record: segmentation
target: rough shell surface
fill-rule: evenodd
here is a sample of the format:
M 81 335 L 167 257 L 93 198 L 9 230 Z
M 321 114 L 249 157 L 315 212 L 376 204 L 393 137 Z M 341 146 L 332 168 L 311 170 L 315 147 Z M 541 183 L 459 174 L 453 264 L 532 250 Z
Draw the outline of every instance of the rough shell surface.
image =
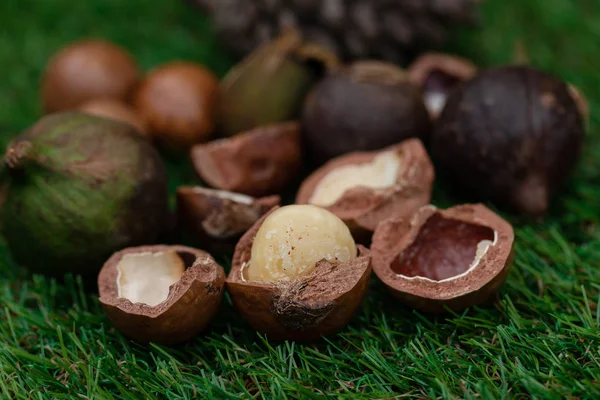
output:
M 481 204 L 466 204 L 443 210 L 437 209 L 433 206 L 424 206 L 411 218 L 394 218 L 382 222 L 375 232 L 372 245 L 373 265 L 375 273 L 395 297 L 410 306 L 426 312 L 443 312 L 448 308 L 452 310 L 459 310 L 485 302 L 493 296 L 505 279 L 512 264 L 514 235 L 512 226 L 496 214 Z M 446 218 L 489 227 L 496 232 L 496 242 L 481 258 L 477 266 L 467 273 L 450 280 L 437 281 L 420 278 L 409 279 L 392 271 L 391 265 L 394 259 L 414 242 L 422 227 L 430 217 L 437 213 Z
M 115 253 L 105 264 L 98 277 L 98 285 L 100 302 L 106 314 L 115 327 L 134 340 L 162 344 L 173 344 L 187 341 L 205 329 L 219 308 L 224 290 L 225 275 L 223 270 L 208 253 L 190 247 L 178 246 L 155 245 L 129 248 Z M 117 280 L 117 265 L 125 254 L 163 251 L 176 251 L 183 259 L 187 267 L 180 281 L 170 287 L 168 299 L 155 306 L 138 303 L 133 303 L 126 299 L 118 297 Z
M 312 341 L 341 330 L 347 324 L 358 308 L 366 292 L 371 268 L 369 249 L 359 246 L 360 255 L 350 263 L 337 265 L 324 261 L 319 262 L 311 274 L 289 282 L 271 283 L 263 283 L 246 281 L 243 276 L 243 266 L 250 258 L 253 239 L 260 226 L 268 214 L 261 218 L 241 239 L 236 247 L 231 270 L 227 279 L 227 288 L 236 309 L 255 329 L 267 335 L 270 339 L 287 340 Z
M 410 139 L 380 151 L 370 152 L 356 152 L 333 159 L 311 174 L 302 184 L 296 198 L 296 204 L 307 204 L 320 181 L 334 169 L 349 165 L 369 162 L 379 154 L 388 151 L 396 151 L 400 158 L 400 168 L 395 185 L 389 188 L 381 189 L 374 189 L 363 187 L 356 187 L 348 190 L 333 204 L 325 208 L 339 217 L 350 227 L 355 236 L 362 236 L 363 231 L 373 232 L 378 223 L 385 219 L 392 217 L 403 217 L 410 216 L 421 207 L 429 203 L 435 174 L 433 166 L 422 143 L 419 139 Z

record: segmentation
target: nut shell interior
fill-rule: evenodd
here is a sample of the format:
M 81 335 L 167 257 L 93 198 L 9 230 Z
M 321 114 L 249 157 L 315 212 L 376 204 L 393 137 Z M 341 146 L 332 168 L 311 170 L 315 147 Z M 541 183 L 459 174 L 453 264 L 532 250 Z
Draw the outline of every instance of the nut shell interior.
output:
M 453 310 L 459 310 L 485 302 L 493 295 L 505 279 L 512 264 L 514 233 L 510 224 L 481 204 L 468 204 L 442 210 L 430 205 L 422 207 L 412 218 L 392 218 L 381 223 L 374 234 L 372 248 L 375 273 L 396 297 L 417 309 L 430 312 L 443 312 L 447 307 Z
M 200 177 L 211 186 L 218 189 L 236 192 L 254 196 L 261 196 L 276 193 L 282 189 L 294 179 L 299 172 L 302 160 L 300 137 L 300 125 L 296 122 L 286 122 L 258 128 L 238 134 L 233 137 L 195 146 L 191 149 L 191 157 L 194 168 Z
M 162 344 L 173 344 L 186 341 L 204 330 L 220 307 L 223 293 L 225 275 L 223 270 L 207 252 L 184 246 L 153 245 L 128 248 L 116 253 L 105 263 L 98 277 L 99 299 L 104 311 L 115 327 L 134 340 Z M 150 305 L 138 302 L 133 303 L 126 298 L 120 297 L 119 274 L 119 265 L 126 256 L 145 254 L 159 254 L 170 253 L 179 256 L 185 268 L 180 279 L 169 287 L 168 295 L 165 300 L 155 305 Z M 147 273 L 152 275 L 153 271 L 150 267 Z
M 400 164 L 390 184 L 377 187 L 358 186 L 349 188 L 331 204 L 323 207 L 345 221 L 356 235 L 363 231 L 374 231 L 378 223 L 393 216 L 402 217 L 411 215 L 422 206 L 429 203 L 435 174 L 433 166 L 422 143 L 419 139 L 408 139 L 398 144 L 379 151 L 369 152 L 356 152 L 333 159 L 314 172 L 302 183 L 296 198 L 296 204 L 310 204 L 321 182 L 336 171 L 351 166 L 360 166 L 372 163 L 375 158 L 383 154 L 392 153 L 396 154 Z
M 194 242 L 201 243 L 204 248 L 209 248 L 216 251 L 232 251 L 241 235 L 247 231 L 258 219 L 273 207 L 279 205 L 281 200 L 277 195 L 257 198 L 232 192 L 217 190 L 196 186 L 179 186 L 176 192 L 178 226 Z
M 311 341 L 339 331 L 347 324 L 358 308 L 366 292 L 371 268 L 370 253 L 368 249 L 358 245 L 359 256 L 348 263 L 336 264 L 325 261 L 319 261 L 312 272 L 305 276 L 288 281 L 269 283 L 247 281 L 244 272 L 245 264 L 250 260 L 252 246 L 255 234 L 268 214 L 266 214 L 239 241 L 235 251 L 231 270 L 227 279 L 227 287 L 234 305 L 243 317 L 257 330 L 276 340 L 290 340 Z

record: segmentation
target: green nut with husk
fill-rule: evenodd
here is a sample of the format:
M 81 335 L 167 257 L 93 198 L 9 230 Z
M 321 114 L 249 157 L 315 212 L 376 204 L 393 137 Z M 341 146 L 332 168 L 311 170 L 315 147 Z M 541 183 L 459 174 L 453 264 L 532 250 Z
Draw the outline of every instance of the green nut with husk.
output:
M 167 220 L 167 178 L 164 165 L 159 155 L 148 140 L 127 124 L 74 112 L 47 115 L 10 143 L 4 157 L 1 175 L 4 182 L 0 220 L 1 230 L 15 260 L 33 271 L 51 274 L 73 273 L 87 275 L 98 271 L 104 262 L 112 253 L 125 247 L 155 242 Z
M 335 56 L 323 48 L 304 41 L 300 33 L 292 29 L 288 29 L 278 38 L 261 46 L 229 71 L 220 83 L 217 108 L 217 126 L 222 136 L 229 136 L 264 125 L 296 119 L 299 115 L 304 100 L 310 89 L 325 73 L 338 67 L 339 61 Z

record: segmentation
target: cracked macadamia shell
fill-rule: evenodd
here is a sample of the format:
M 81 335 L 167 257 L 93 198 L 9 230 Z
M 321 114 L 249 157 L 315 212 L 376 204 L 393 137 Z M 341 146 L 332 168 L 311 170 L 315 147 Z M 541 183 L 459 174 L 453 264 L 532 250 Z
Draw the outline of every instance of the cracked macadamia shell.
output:
M 420 139 L 409 139 L 398 144 L 379 151 L 367 152 L 357 152 L 342 156 L 330 161 L 314 172 L 302 183 L 296 198 L 297 204 L 314 204 L 324 208 L 341 218 L 350 228 L 357 238 L 363 236 L 364 232 L 372 232 L 382 220 L 392 217 L 403 217 L 411 215 L 422 206 L 430 202 L 435 172 L 432 164 Z M 350 186 L 360 179 L 356 186 Z
M 253 196 L 260 196 L 277 193 L 293 180 L 300 170 L 302 158 L 301 156 L 300 127 L 297 122 L 287 122 L 258 128 L 238 134 L 232 137 L 194 146 L 191 151 L 191 157 L 194 168 L 200 177 L 209 185 L 217 189 L 241 193 Z
M 443 312 L 447 308 L 458 311 L 490 300 L 505 279 L 512 264 L 514 233 L 510 224 L 481 204 L 469 204 L 441 210 L 430 205 L 422 207 L 412 218 L 393 218 L 382 222 L 375 231 L 372 247 L 373 267 L 376 274 L 395 297 L 416 309 L 428 312 Z
M 358 245 L 359 256 L 347 263 L 337 264 L 323 260 L 317 263 L 314 269 L 307 275 L 286 281 L 272 282 L 258 282 L 246 280 L 245 269 L 250 259 L 254 238 L 266 217 L 271 214 L 266 214 L 240 239 L 235 251 L 231 270 L 227 278 L 227 288 L 235 308 L 256 330 L 275 340 L 289 340 L 312 341 L 324 336 L 338 332 L 348 323 L 358 308 L 366 292 L 371 268 L 370 250 Z
M 190 247 L 180 246 L 155 245 L 128 248 L 114 254 L 105 264 L 98 277 L 98 283 L 100 302 L 107 316 L 116 328 L 136 341 L 163 344 L 173 344 L 187 341 L 205 329 L 219 308 L 222 300 L 225 275 L 223 270 L 208 253 Z
M 412 63 L 408 69 L 409 80 L 415 85 L 421 89 L 425 104 L 432 118 L 437 118 L 445 106 L 449 93 L 462 83 L 474 77 L 477 72 L 477 66 L 467 59 L 449 54 L 430 52 L 420 56 Z
M 280 205 L 280 197 L 276 195 L 258 198 L 237 193 L 192 186 L 179 186 L 176 191 L 178 224 L 179 228 L 195 242 L 201 244 L 203 248 L 208 248 L 214 251 L 232 251 L 239 238 L 261 217 L 273 207 Z

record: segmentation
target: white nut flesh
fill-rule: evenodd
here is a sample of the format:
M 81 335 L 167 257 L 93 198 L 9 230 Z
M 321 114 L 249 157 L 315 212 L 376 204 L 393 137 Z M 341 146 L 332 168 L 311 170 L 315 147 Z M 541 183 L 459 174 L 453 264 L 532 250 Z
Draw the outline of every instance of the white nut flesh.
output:
M 442 111 L 447 101 L 447 94 L 440 91 L 432 91 L 424 95 L 424 102 L 428 111 L 429 111 L 430 115 L 437 117 Z
M 357 187 L 362 187 L 374 189 L 385 189 L 391 187 L 396 183 L 397 177 L 401 167 L 401 161 L 399 155 L 396 151 L 387 151 L 378 155 L 370 162 L 359 164 L 349 164 L 335 169 L 329 172 L 317 185 L 311 197 L 308 202 L 317 206 L 326 207 L 334 204 L 347 190 Z
M 167 251 L 154 253 L 151 252 L 127 254 L 123 256 L 117 265 L 118 276 L 117 281 L 118 297 L 127 299 L 133 303 L 142 303 L 151 306 L 155 306 L 166 300 L 169 294 L 169 287 L 180 280 L 185 270 L 185 265 L 182 259 L 174 251 Z
M 214 197 L 225 200 L 229 200 L 236 203 L 249 205 L 253 203 L 255 199 L 253 197 L 238 193 L 221 190 L 212 189 L 200 187 L 194 187 L 193 190 L 196 193 L 204 194 L 210 197 Z
M 256 234 L 251 251 L 251 258 L 246 271 L 246 279 L 252 281 L 267 282 L 286 281 L 309 274 L 320 260 L 326 260 L 332 262 L 345 263 L 357 257 L 356 245 L 348 228 L 337 216 L 322 208 L 310 205 L 292 205 L 283 207 L 275 211 L 266 218 Z

